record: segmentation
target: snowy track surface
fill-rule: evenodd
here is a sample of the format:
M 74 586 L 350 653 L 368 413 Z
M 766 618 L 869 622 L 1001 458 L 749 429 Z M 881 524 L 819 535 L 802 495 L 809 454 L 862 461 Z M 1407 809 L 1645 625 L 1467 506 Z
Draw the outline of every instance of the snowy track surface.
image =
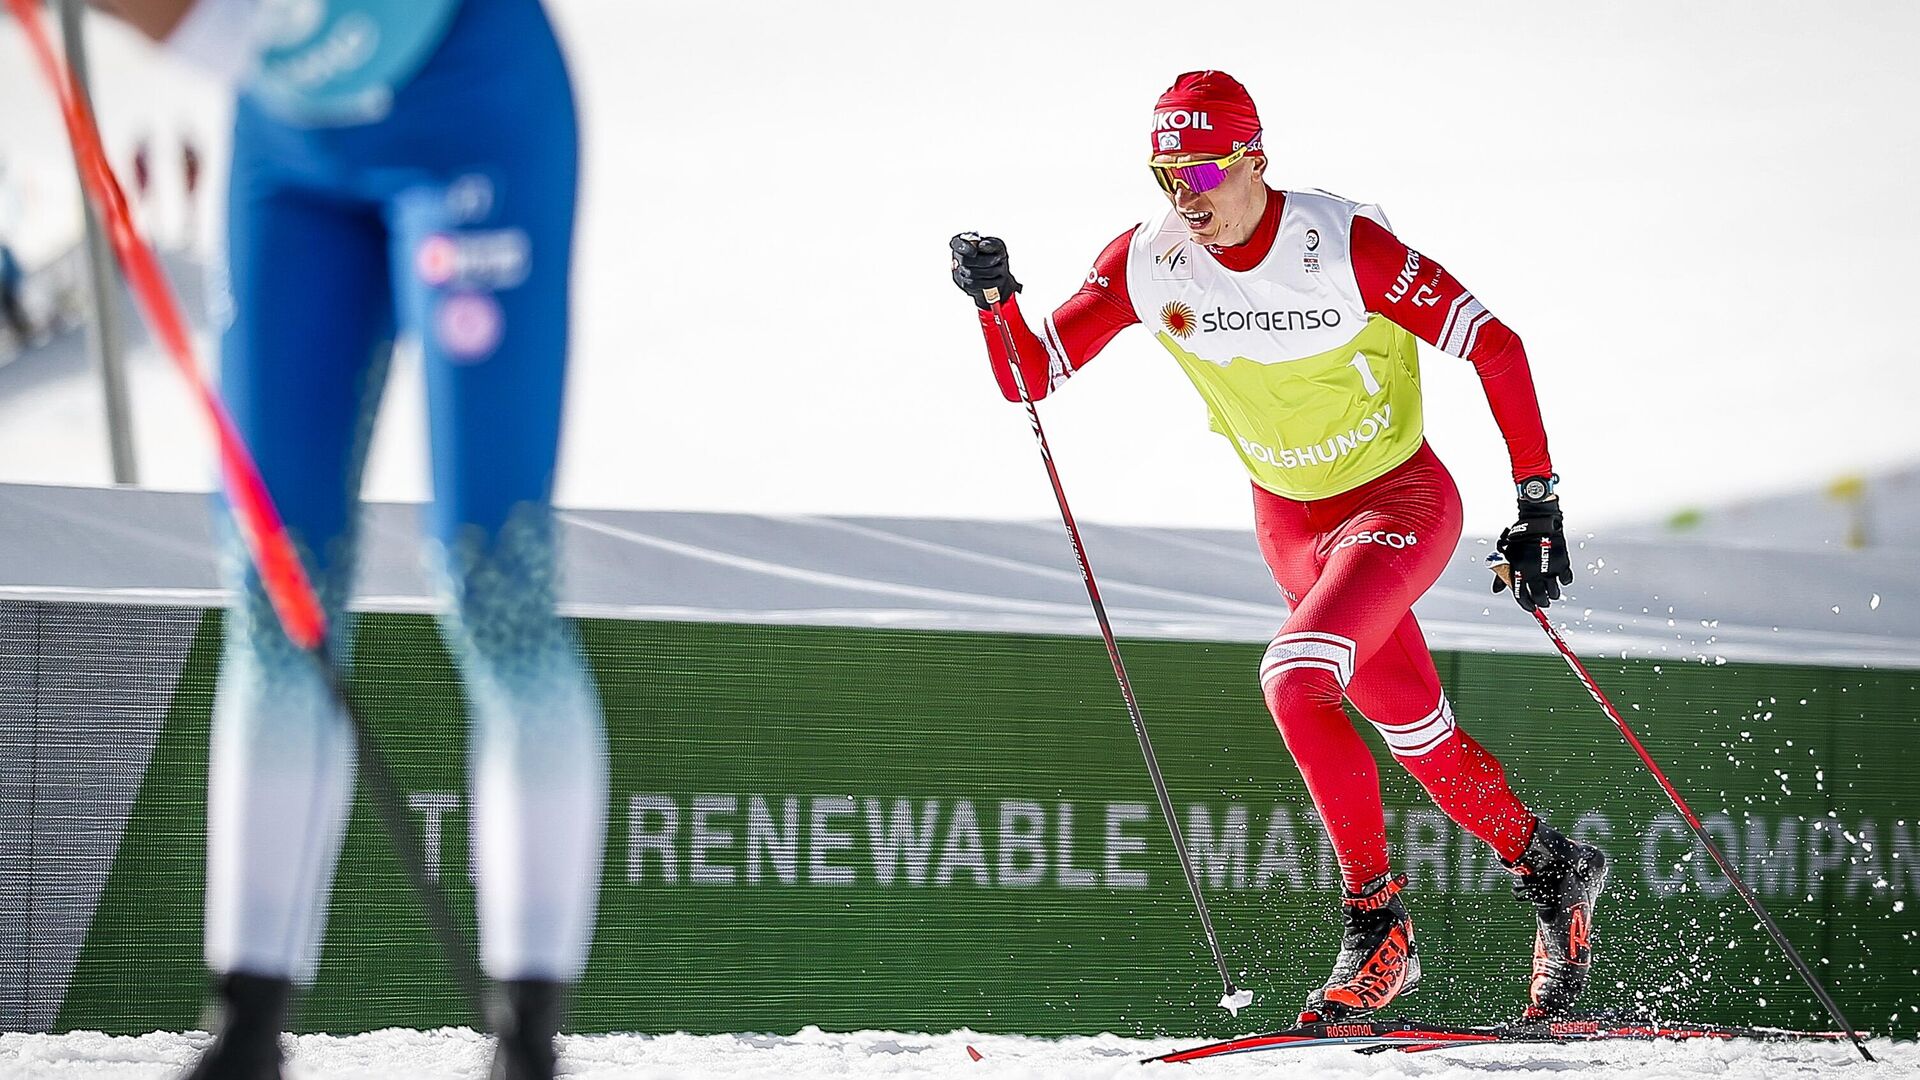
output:
M 598 1080 L 719 1077 L 775 1080 L 820 1077 L 962 1077 L 983 1080 L 1092 1080 L 1096 1078 L 1221 1077 L 1461 1080 L 1534 1072 L 1564 1075 L 1785 1080 L 1795 1077 L 1890 1077 L 1920 1075 L 1920 1044 L 1877 1039 L 1870 1046 L 1882 1063 L 1869 1067 L 1847 1045 L 1690 1042 L 1469 1048 L 1428 1053 L 1363 1055 L 1337 1047 L 1260 1052 L 1188 1065 L 1138 1066 L 1140 1057 L 1194 1044 L 1197 1040 L 1139 1040 L 1109 1036 L 1055 1040 L 961 1032 L 939 1035 L 870 1032 L 835 1034 L 808 1029 L 791 1036 L 576 1036 L 563 1041 L 563 1075 Z M 355 1036 L 309 1035 L 290 1040 L 289 1080 L 478 1080 L 485 1075 L 489 1043 L 466 1028 L 425 1031 L 396 1029 Z M 0 1034 L 0 1078 L 148 1080 L 170 1079 L 208 1037 L 199 1033 L 121 1037 L 77 1032 L 64 1035 Z

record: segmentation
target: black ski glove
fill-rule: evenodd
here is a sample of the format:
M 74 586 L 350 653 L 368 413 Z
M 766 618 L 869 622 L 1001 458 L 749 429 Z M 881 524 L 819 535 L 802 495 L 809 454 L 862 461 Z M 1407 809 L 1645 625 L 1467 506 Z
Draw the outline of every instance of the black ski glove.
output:
M 989 307 L 986 297 L 987 290 L 998 289 L 998 301 L 1006 302 L 1023 287 L 1011 274 L 1005 242 L 998 237 L 985 237 L 969 232 L 954 236 L 950 242 L 953 280 L 960 289 L 972 296 L 977 306 L 983 310 Z
M 1495 548 L 1511 569 L 1511 583 L 1517 603 L 1528 611 L 1546 608 L 1561 596 L 1560 585 L 1573 583 L 1573 576 L 1558 497 L 1541 500 L 1519 499 L 1517 522 L 1502 531 Z M 1495 593 L 1503 591 L 1509 583 L 1497 576 L 1492 587 Z

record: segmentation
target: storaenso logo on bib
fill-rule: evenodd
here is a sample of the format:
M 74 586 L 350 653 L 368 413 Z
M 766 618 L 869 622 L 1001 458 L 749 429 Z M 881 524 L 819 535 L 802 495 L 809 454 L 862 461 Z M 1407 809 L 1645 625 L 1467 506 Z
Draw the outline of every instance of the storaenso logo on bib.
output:
M 1273 448 L 1237 435 L 1236 440 L 1246 456 L 1265 464 L 1288 469 L 1331 464 L 1388 431 L 1392 405 L 1384 405 L 1347 432 L 1336 435 L 1323 442 L 1302 447 Z
M 1166 329 L 1178 338 L 1185 339 L 1191 336 L 1195 328 L 1195 315 L 1191 308 L 1178 300 L 1168 302 L 1161 310 L 1161 320 Z
M 1316 310 L 1233 311 L 1219 308 L 1212 312 L 1201 314 L 1201 332 L 1255 330 L 1284 332 L 1338 327 L 1342 319 L 1340 311 L 1332 308 Z

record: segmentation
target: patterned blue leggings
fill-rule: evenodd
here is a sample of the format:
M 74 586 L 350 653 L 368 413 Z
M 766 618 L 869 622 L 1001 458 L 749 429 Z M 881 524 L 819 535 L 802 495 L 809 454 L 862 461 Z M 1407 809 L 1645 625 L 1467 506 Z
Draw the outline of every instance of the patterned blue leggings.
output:
M 434 57 L 397 93 L 384 119 L 347 127 L 299 127 L 279 121 L 243 96 L 237 110 L 229 204 L 230 319 L 222 345 L 222 390 L 334 618 L 335 655 L 348 656 L 352 623 L 342 615 L 354 568 L 354 525 L 362 463 L 395 337 L 419 341 L 427 377 L 434 492 L 429 562 L 443 597 L 442 631 L 462 674 L 472 719 L 468 762 L 483 966 L 493 978 L 577 979 L 590 941 L 604 834 L 607 762 L 600 707 L 571 632 L 556 616 L 551 502 L 562 398 L 577 152 L 572 93 L 557 45 L 537 0 L 465 0 Z M 211 755 L 206 950 L 213 969 L 311 980 L 354 779 L 351 734 L 310 666 L 278 629 L 257 577 L 230 544 L 229 580 L 238 590 L 217 695 Z

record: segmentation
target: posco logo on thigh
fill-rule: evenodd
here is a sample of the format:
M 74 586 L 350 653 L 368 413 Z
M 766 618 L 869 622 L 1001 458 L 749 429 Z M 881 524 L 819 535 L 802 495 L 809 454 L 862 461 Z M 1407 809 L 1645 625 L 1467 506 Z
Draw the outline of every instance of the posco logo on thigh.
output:
M 1334 545 L 1334 551 L 1360 544 L 1379 544 L 1398 549 L 1414 546 L 1417 542 L 1416 534 L 1409 532 L 1404 534 L 1382 530 L 1376 530 L 1352 534 L 1342 538 Z

